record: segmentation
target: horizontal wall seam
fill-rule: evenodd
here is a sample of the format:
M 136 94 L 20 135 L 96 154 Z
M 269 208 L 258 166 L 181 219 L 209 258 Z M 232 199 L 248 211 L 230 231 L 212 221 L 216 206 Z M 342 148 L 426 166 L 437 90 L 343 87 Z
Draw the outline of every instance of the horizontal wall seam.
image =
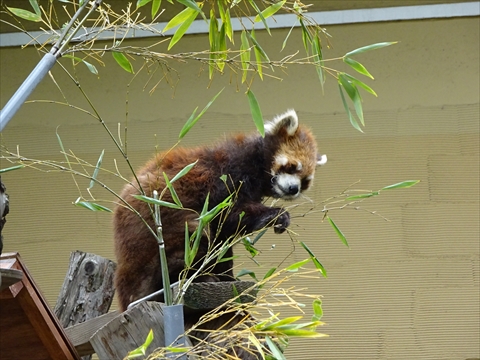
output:
M 406 6 L 379 8 L 326 11 L 307 13 L 308 16 L 323 26 L 345 24 L 378 22 L 443 18 L 466 17 L 480 16 L 480 1 L 449 4 L 441 4 Z M 31 31 L 30 36 L 21 32 L 4 33 L 0 35 L 0 47 L 22 46 L 45 42 L 51 37 L 52 33 L 41 31 Z M 267 23 L 270 29 L 300 27 L 295 14 L 280 14 L 267 19 Z M 159 33 L 143 30 L 132 30 L 125 38 L 143 38 L 157 36 L 165 26 L 167 22 L 162 22 L 151 26 Z M 209 30 L 208 24 L 203 20 L 195 20 L 185 34 L 206 34 Z M 232 27 L 234 31 L 242 30 L 242 24 L 249 28 L 253 24 L 246 18 L 232 18 Z M 86 39 L 84 34 L 95 33 L 95 29 L 87 28 L 76 37 L 77 41 Z M 114 32 L 105 32 L 98 39 L 105 40 L 114 38 Z M 260 22 L 254 24 L 256 30 L 265 29 L 264 23 Z M 164 33 L 165 37 L 174 34 L 175 28 Z

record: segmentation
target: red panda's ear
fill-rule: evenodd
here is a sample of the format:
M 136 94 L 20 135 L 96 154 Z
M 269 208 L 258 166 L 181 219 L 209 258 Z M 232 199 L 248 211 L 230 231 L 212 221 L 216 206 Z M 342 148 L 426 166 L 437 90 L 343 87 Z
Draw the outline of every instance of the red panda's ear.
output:
M 317 166 L 321 166 L 326 164 L 327 162 L 327 155 L 324 154 L 322 155 L 317 154 Z
M 276 116 L 271 122 L 267 122 L 264 127 L 265 129 L 265 134 L 273 135 L 278 133 L 281 129 L 285 129 L 288 135 L 289 136 L 293 136 L 298 128 L 298 118 L 295 110 L 291 109 L 283 114 Z

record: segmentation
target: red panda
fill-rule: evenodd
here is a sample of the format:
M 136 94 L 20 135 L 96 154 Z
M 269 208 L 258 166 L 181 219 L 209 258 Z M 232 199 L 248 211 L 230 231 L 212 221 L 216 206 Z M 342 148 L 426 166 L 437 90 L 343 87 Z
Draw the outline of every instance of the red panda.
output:
M 209 208 L 213 208 L 229 196 L 232 189 L 238 189 L 235 202 L 227 217 L 222 220 L 221 226 L 214 220 L 210 225 L 211 238 L 224 243 L 241 229 L 241 234 L 247 234 L 272 225 L 276 233 L 283 233 L 290 223 L 290 215 L 281 208 L 268 207 L 261 201 L 266 197 L 293 199 L 311 186 L 316 166 L 326 164 L 326 155 L 318 156 L 316 142 L 310 130 L 300 125 L 295 110 L 289 110 L 265 124 L 265 137 L 255 134 L 238 134 L 214 145 L 191 148 L 175 148 L 171 151 L 159 154 L 138 171 L 137 176 L 140 185 L 147 196 L 151 196 L 154 189 L 161 193 L 166 186 L 163 172 L 171 179 L 187 165 L 198 161 L 190 171 L 173 184 L 183 207 L 194 210 L 190 211 L 161 207 L 161 218 L 170 279 L 172 283 L 177 281 L 184 267 L 185 222 L 192 234 L 198 224 L 198 217 L 209 195 Z M 125 206 L 118 205 L 114 213 L 114 235 L 117 266 L 115 281 L 119 304 L 122 311 L 132 302 L 162 288 L 162 277 L 160 269 L 158 243 L 139 217 Z M 149 204 L 132 197 L 139 193 L 137 183 L 133 181 L 124 187 L 120 195 L 128 203 L 144 218 L 151 228 L 156 229 Z M 233 261 L 217 263 L 211 272 L 213 281 L 233 280 Z M 197 259 L 205 255 L 210 241 L 205 237 L 200 242 Z M 161 200 L 173 202 L 170 192 L 166 190 Z M 233 257 L 230 248 L 224 257 Z

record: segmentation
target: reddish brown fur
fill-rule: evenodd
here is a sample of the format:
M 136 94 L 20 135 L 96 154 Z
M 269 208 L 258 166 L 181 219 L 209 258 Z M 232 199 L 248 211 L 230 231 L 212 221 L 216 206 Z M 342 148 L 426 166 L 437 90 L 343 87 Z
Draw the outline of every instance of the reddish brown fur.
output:
M 215 145 L 188 149 L 184 148 L 176 148 L 166 153 L 159 154 L 138 171 L 137 175 L 141 186 L 147 196 L 152 196 L 153 189 L 161 193 L 165 189 L 164 171 L 170 180 L 188 164 L 198 161 L 189 173 L 175 182 L 174 187 L 184 207 L 195 211 L 179 210 L 161 207 L 161 215 L 170 279 L 172 283 L 177 281 L 184 267 L 184 230 L 186 221 L 191 234 L 199 224 L 197 218 L 209 193 L 209 209 L 225 199 L 230 194 L 220 176 L 226 174 L 228 178 L 227 184 L 230 189 L 240 189 L 233 209 L 222 225 L 221 231 L 217 231 L 218 224 L 213 220 L 210 230 L 211 236 L 218 241 L 225 241 L 236 233 L 240 214 L 244 213 L 240 226 L 244 233 L 250 233 L 267 226 L 277 225 L 276 232 L 282 232 L 289 225 L 290 219 L 288 213 L 279 208 L 273 208 L 263 205 L 262 198 L 269 196 L 278 196 L 272 189 L 272 169 L 279 172 L 274 162 L 274 157 L 279 154 L 285 154 L 289 160 L 302 162 L 303 167 L 299 176 L 313 175 L 317 158 L 315 141 L 309 130 L 300 125 L 293 136 L 289 136 L 281 123 L 263 138 L 256 134 L 247 135 L 239 134 Z M 121 310 L 125 310 L 130 302 L 162 288 L 162 279 L 160 271 L 158 246 L 156 240 L 137 215 L 124 206 L 117 206 L 114 216 L 115 251 L 117 259 L 116 288 Z M 121 197 L 137 210 L 150 226 L 154 228 L 151 208 L 145 203 L 130 196 L 139 193 L 138 184 L 133 182 L 124 187 Z M 233 278 L 232 261 L 216 264 L 209 280 L 229 280 Z M 207 251 L 208 239 L 203 236 L 197 258 L 203 257 Z M 161 200 L 173 202 L 170 192 L 166 190 Z M 231 248 L 224 257 L 233 256 Z M 304 187 L 302 182 L 302 191 L 309 187 L 310 181 Z

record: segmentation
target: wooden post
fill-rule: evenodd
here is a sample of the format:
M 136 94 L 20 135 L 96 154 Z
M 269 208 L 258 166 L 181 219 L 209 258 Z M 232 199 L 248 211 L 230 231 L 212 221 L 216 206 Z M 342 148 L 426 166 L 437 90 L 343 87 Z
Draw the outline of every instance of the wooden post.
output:
M 5 218 L 9 211 L 9 204 L 8 195 L 5 193 L 6 189 L 2 181 L 1 180 L 1 174 L 0 177 L 0 255 L 2 254 L 3 244 L 3 237 L 2 232 L 4 225 L 6 221 Z
M 162 308 L 164 304 L 157 302 L 143 302 L 122 313 L 96 332 L 90 340 L 93 347 L 100 360 L 121 360 L 131 351 L 135 349 L 144 343 L 150 330 L 153 329 L 154 334 L 154 338 L 147 350 L 147 355 L 157 348 L 165 346 L 164 341 L 164 335 L 163 312 Z
M 100 256 L 79 251 L 74 251 L 70 257 L 70 265 L 54 310 L 55 313 L 61 325 L 65 328 L 81 323 L 107 313 L 111 305 L 113 299 L 114 291 L 113 279 L 116 265 L 111 261 Z M 89 356 L 83 359 L 89 359 Z

